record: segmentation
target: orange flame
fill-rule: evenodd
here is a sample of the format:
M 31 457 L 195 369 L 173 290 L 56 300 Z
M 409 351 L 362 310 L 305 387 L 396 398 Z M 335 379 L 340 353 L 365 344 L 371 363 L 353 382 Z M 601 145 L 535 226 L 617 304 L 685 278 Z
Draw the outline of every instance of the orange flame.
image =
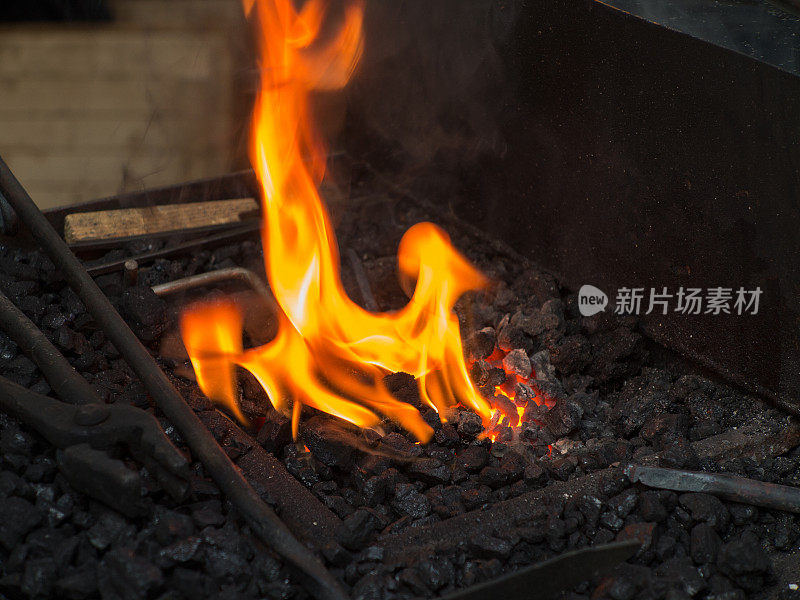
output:
M 264 346 L 242 350 L 242 315 L 231 301 L 197 305 L 185 311 L 181 323 L 183 338 L 202 391 L 243 419 L 235 395 L 235 365 L 253 373 L 276 409 L 292 413 L 295 434 L 302 406 L 307 405 L 361 426 L 375 426 L 384 415 L 398 422 L 422 441 L 427 441 L 433 432 L 413 406 L 395 399 L 381 382 L 387 372 L 405 371 L 417 377 L 421 396 L 445 420 L 451 406 L 458 402 L 476 412 L 488 423 L 492 410 L 471 383 L 464 359 L 458 321 L 452 310 L 461 293 L 484 286 L 488 281 L 451 246 L 448 236 L 432 223 L 419 223 L 405 233 L 398 251 L 399 276 L 414 289 L 410 302 L 400 311 L 376 314 L 368 312 L 350 300 L 341 285 L 337 244 L 330 219 L 316 188 L 324 173 L 325 149 L 312 126 L 309 97 L 311 91 L 344 87 L 362 52 L 362 4 L 347 5 L 340 30 L 325 43 L 319 39 L 326 7 L 322 0 L 308 0 L 298 13 L 291 0 L 245 0 L 245 9 L 258 25 L 261 54 L 261 89 L 255 106 L 251 158 L 263 192 L 262 240 L 269 283 L 280 309 L 278 335 Z

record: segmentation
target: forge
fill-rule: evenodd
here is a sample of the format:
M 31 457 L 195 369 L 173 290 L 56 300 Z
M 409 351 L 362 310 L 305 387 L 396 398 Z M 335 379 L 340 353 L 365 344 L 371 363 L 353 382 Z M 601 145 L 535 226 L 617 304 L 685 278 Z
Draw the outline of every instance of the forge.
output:
M 794 598 L 800 584 L 800 448 L 797 295 L 797 177 L 800 68 L 785 47 L 800 35 L 792 3 L 670 1 L 657 7 L 634 1 L 341 2 L 254 0 L 242 3 L 253 27 L 259 78 L 249 142 L 251 169 L 41 212 L 4 161 L 0 166 L 0 597 L 134 599 L 242 598 L 352 600 L 511 598 L 585 600 Z M 328 120 L 341 125 L 327 140 L 319 131 Z

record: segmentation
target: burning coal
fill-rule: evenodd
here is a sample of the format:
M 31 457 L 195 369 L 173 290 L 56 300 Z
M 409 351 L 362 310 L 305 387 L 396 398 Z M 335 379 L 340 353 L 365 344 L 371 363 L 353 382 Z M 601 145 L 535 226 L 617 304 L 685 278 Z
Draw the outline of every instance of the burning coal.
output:
M 403 371 L 416 376 L 421 396 L 445 421 L 451 407 L 458 403 L 478 413 L 486 425 L 492 420 L 492 409 L 469 379 L 454 304 L 464 292 L 484 287 L 488 280 L 451 246 L 448 236 L 432 223 L 419 223 L 407 231 L 398 248 L 399 275 L 413 295 L 404 309 L 389 313 L 370 313 L 353 302 L 346 294 L 340 281 L 338 248 L 331 222 L 317 189 L 325 169 L 325 148 L 313 126 L 308 98 L 313 91 L 339 89 L 348 82 L 362 51 L 362 6 L 355 2 L 346 7 L 341 28 L 325 42 L 319 38 L 326 10 L 322 0 L 308 0 L 298 12 L 290 0 L 256 0 L 245 3 L 245 10 L 257 25 L 261 59 L 261 88 L 254 110 L 251 157 L 263 194 L 262 238 L 267 276 L 280 311 L 278 333 L 270 343 L 250 349 L 242 348 L 242 314 L 231 301 L 195 305 L 184 312 L 181 324 L 182 335 L 203 393 L 244 419 L 236 400 L 235 369 L 237 365 L 254 374 L 276 409 L 292 413 L 295 435 L 303 405 L 312 407 L 363 427 L 376 426 L 384 416 L 396 421 L 422 441 L 427 441 L 433 432 L 415 408 L 394 398 L 381 382 L 387 372 Z

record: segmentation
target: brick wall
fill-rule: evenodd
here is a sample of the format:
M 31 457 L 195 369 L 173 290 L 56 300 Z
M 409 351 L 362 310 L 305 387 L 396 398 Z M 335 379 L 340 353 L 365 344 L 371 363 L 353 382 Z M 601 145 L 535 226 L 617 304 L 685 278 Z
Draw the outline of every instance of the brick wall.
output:
M 241 164 L 247 106 L 237 91 L 243 57 L 248 56 L 239 5 L 236 0 L 119 0 L 111 3 L 117 17 L 113 24 L 91 25 L 10 25 L 0 28 L 0 153 L 40 206 L 49 207 L 118 193 L 223 173 Z

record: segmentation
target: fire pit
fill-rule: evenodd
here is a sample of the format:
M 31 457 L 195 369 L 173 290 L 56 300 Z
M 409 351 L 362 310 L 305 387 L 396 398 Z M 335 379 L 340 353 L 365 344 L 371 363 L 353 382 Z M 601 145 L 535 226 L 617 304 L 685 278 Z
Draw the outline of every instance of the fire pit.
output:
M 346 152 L 326 155 L 318 141 L 308 102 L 311 91 L 344 87 L 361 56 L 362 6 L 348 3 L 336 21 L 314 0 L 298 12 L 288 0 L 246 2 L 262 51 L 262 84 L 253 124 L 252 171 L 102 200 L 41 215 L 4 163 L 0 162 L 5 234 L 0 249 L 0 448 L 1 594 L 10 598 L 430 598 L 703 598 L 790 597 L 797 589 L 800 495 L 800 432 L 796 404 L 777 394 L 745 391 L 726 375 L 662 345 L 634 311 L 589 308 L 588 293 L 602 305 L 602 290 L 569 286 L 490 231 L 444 210 L 436 189 L 404 185 L 405 178 Z M 259 198 L 261 214 L 207 226 L 88 242 L 75 239 L 75 215 L 101 223 L 111 210 L 192 211 L 192 203 Z M 326 162 L 349 193 L 344 201 L 320 185 Z

